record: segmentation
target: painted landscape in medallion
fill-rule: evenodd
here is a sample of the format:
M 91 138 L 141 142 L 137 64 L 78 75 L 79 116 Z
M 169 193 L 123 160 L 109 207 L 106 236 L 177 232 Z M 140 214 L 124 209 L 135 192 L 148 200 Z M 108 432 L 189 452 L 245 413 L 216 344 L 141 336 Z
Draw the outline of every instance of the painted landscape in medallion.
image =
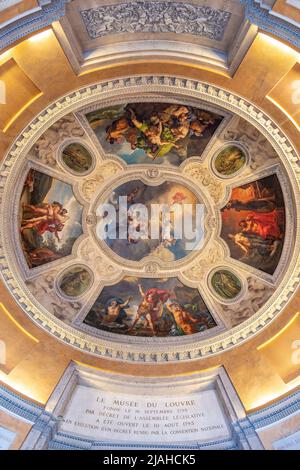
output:
M 128 164 L 163 164 L 179 166 L 183 161 L 192 156 L 200 156 L 211 139 L 215 131 L 223 120 L 223 116 L 206 110 L 181 104 L 157 103 L 133 103 L 125 105 L 113 106 L 88 113 L 86 117 L 95 133 L 104 151 L 109 154 L 115 154 L 121 158 Z
M 276 174 L 233 188 L 230 200 L 222 210 L 222 229 L 221 236 L 229 246 L 231 255 L 233 258 L 272 275 L 275 271 L 279 263 L 283 247 L 285 232 L 285 208 L 283 195 L 280 183 Z
M 151 337 L 155 336 L 159 337 L 180 336 L 194 334 L 215 327 L 216 323 L 198 290 L 184 285 L 177 278 L 161 279 L 153 279 L 128 276 L 116 285 L 104 287 L 84 321 L 88 325 L 101 330 L 125 335 Z
M 89 288 L 92 282 L 92 277 L 90 272 L 82 266 L 73 266 L 66 270 L 63 274 L 58 284 L 59 288 L 66 296 L 75 298 L 80 296 L 86 292 Z
M 82 207 L 78 202 L 74 196 L 72 188 L 70 185 L 48 175 L 35 170 L 30 170 L 26 178 L 22 192 L 20 201 L 19 218 L 19 227 L 23 252 L 30 268 L 40 266 L 63 257 L 71 254 L 73 246 L 76 240 L 82 233 Z
M 65 147 L 62 153 L 62 160 L 67 167 L 71 170 L 78 174 L 82 174 L 86 172 L 91 168 L 93 161 L 92 157 L 88 150 L 81 144 L 76 142 L 70 144 Z
M 116 238 L 113 224 L 113 234 L 108 228 L 108 234 L 105 243 L 118 255 L 123 258 L 133 261 L 140 261 L 145 257 L 150 255 L 166 262 L 171 262 L 181 259 L 190 254 L 197 245 L 197 240 L 188 239 L 184 232 L 182 238 L 175 238 L 174 229 L 174 221 L 171 217 L 171 228 L 169 238 L 165 239 L 162 236 L 164 221 L 163 216 L 159 222 L 159 237 L 154 239 L 151 235 L 151 224 L 153 221 L 152 206 L 165 204 L 168 208 L 175 204 L 184 206 L 184 216 L 187 217 L 189 212 L 194 228 L 196 225 L 196 205 L 200 203 L 196 195 L 189 189 L 177 182 L 167 181 L 157 186 L 150 186 L 138 180 L 134 180 L 123 184 L 115 189 L 110 196 L 105 202 L 114 206 L 117 215 Z M 122 239 L 118 237 L 119 231 L 119 220 L 118 218 L 120 205 L 119 200 L 120 197 L 125 197 L 127 201 L 128 213 L 127 212 L 128 227 L 132 227 L 141 234 L 145 232 L 148 234 L 142 238 L 133 239 L 128 233 L 127 239 Z M 132 209 L 138 204 L 143 204 L 148 209 L 148 220 L 142 222 L 139 217 Z

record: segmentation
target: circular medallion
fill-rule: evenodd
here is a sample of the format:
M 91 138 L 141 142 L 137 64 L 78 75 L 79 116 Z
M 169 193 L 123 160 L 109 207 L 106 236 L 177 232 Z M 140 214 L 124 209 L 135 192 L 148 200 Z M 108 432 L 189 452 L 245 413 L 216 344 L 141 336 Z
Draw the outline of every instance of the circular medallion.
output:
M 80 297 L 87 292 L 87 291 L 91 286 L 93 281 L 93 277 L 91 271 L 85 267 L 80 265 L 76 265 L 69 268 L 62 273 L 57 282 L 58 288 L 62 293 L 64 295 L 71 298 L 76 298 Z
M 64 146 L 61 156 L 61 161 L 72 173 L 80 175 L 87 174 L 91 169 L 93 165 L 93 158 L 92 156 L 85 146 L 77 142 L 68 144 L 65 148 Z
M 241 172 L 241 171 L 247 162 L 247 156 L 245 151 L 241 146 L 233 145 L 228 145 L 218 152 L 213 159 L 213 168 L 217 174 L 224 178 L 228 178 Z
M 217 296 L 223 300 L 228 301 L 232 300 L 239 296 L 242 290 L 242 283 L 238 276 L 232 272 L 226 269 L 217 269 L 212 275 L 210 279 L 211 288 Z
M 133 179 L 109 191 L 109 196 L 95 206 L 98 222 L 96 229 L 96 235 L 101 244 L 103 240 L 111 250 L 119 257 L 135 262 L 139 262 L 149 256 L 163 262 L 170 263 L 184 258 L 202 248 L 205 239 L 204 215 L 206 211 L 202 202 L 196 194 L 184 184 L 169 180 L 165 180 L 160 184 L 148 184 L 139 180 Z

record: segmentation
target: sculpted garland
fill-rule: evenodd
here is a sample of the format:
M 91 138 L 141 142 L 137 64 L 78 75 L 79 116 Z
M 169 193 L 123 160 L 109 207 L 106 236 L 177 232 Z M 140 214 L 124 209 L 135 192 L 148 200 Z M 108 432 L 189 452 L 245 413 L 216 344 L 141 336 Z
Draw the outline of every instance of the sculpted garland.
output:
M 205 37 L 218 41 L 222 40 L 229 21 L 231 17 L 231 13 L 220 9 L 216 9 L 206 6 L 201 6 L 176 2 L 166 2 L 140 1 L 110 5 L 106 5 L 81 11 L 80 13 L 90 38 L 94 39 L 112 34 L 148 32 L 149 33 L 165 33 L 192 34 L 196 36 Z

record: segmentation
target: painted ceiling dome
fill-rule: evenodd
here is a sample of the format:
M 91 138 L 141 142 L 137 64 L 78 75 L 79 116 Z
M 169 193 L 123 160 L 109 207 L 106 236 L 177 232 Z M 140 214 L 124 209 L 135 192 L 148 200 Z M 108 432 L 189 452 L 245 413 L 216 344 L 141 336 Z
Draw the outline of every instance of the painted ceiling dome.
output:
M 149 450 L 141 463 L 179 463 L 196 463 L 198 450 L 300 449 L 300 131 L 300 0 L 0 0 L 0 449 L 45 450 L 103 450 L 103 463 L 139 465 L 138 449 Z
M 13 294 L 26 312 L 36 322 L 64 341 L 94 354 L 128 360 L 153 362 L 197 358 L 229 348 L 255 334 L 280 312 L 286 298 L 293 294 L 299 252 L 296 222 L 297 216 L 295 201 L 300 194 L 295 175 L 298 165 L 292 145 L 274 122 L 259 109 L 232 93 L 197 81 L 169 77 L 141 76 L 100 83 L 73 93 L 52 104 L 39 115 L 17 139 L 3 162 L 1 188 L 2 197 L 1 218 L 2 233 L 1 260 L 7 284 L 14 286 Z M 169 234 L 162 237 L 163 219 L 158 217 L 158 236 L 153 238 L 150 228 L 153 212 L 143 225 L 134 210 L 142 205 L 147 211 L 163 204 L 174 207 Z M 201 242 L 198 247 L 190 241 L 190 234 L 175 236 L 175 218 L 187 208 L 196 230 L 201 227 Z M 105 216 L 103 207 L 113 211 L 114 229 L 106 228 L 106 238 L 98 235 Z M 125 204 L 125 236 L 121 236 L 121 199 Z M 130 233 L 128 226 L 144 235 L 136 238 Z M 196 218 L 195 206 L 202 207 L 201 220 Z

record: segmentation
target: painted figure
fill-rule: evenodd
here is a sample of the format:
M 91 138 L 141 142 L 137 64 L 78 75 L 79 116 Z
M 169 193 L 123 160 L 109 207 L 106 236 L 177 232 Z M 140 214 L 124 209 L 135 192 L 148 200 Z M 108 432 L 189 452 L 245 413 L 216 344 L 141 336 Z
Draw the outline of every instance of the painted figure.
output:
M 231 199 L 222 210 L 222 221 L 223 223 L 221 235 L 225 240 L 228 243 L 232 257 L 263 271 L 273 274 L 279 262 L 283 247 L 285 232 L 285 204 L 281 187 L 277 175 L 274 174 L 233 189 Z
M 32 267 L 40 266 L 44 264 L 49 262 L 54 261 L 60 258 L 60 256 L 55 253 L 51 250 L 46 248 L 37 248 L 34 250 L 26 252 L 28 256 Z
M 142 319 L 146 320 L 154 336 L 156 332 L 155 328 L 156 322 L 160 319 L 163 312 L 163 306 L 170 296 L 170 292 L 166 290 L 162 290 L 155 288 L 150 289 L 144 292 L 141 284 L 139 284 L 139 292 L 142 297 L 142 301 L 139 306 L 137 311 L 137 315 L 131 327 L 131 331 L 135 327 L 136 323 Z
M 126 276 L 123 280 L 113 285 L 104 287 L 84 321 L 88 325 L 102 330 L 129 336 L 158 337 L 179 336 L 207 330 L 216 326 L 215 321 L 197 289 L 185 286 L 176 278 L 159 279 L 151 278 L 138 278 Z M 178 308 L 172 307 L 175 315 L 168 308 L 168 304 L 177 304 Z M 178 322 L 174 321 L 176 316 Z M 183 327 L 179 327 L 179 322 Z M 181 314 L 178 309 L 182 310 Z
M 255 258 L 256 253 L 262 256 L 266 256 L 270 257 L 270 258 L 274 256 L 280 244 L 278 240 L 266 239 L 264 240 L 259 237 L 253 236 L 246 234 L 240 233 L 234 234 L 229 234 L 229 238 L 244 252 L 244 256 L 239 259 L 250 258 Z
M 167 181 L 155 186 L 149 185 L 137 180 L 132 180 L 115 188 L 106 201 L 114 206 L 117 214 L 116 223 L 116 232 L 119 233 L 120 227 L 120 219 L 119 215 L 120 207 L 118 203 L 121 196 L 127 204 L 127 215 L 126 238 L 117 239 L 108 232 L 105 242 L 117 255 L 123 258 L 138 261 L 150 254 L 160 259 L 170 261 L 186 257 L 190 252 L 186 246 L 193 240 L 186 238 L 186 230 L 182 230 L 182 236 L 175 229 L 179 226 L 175 217 L 178 213 L 176 206 L 168 212 L 164 205 L 172 206 L 176 204 L 188 204 L 182 209 L 182 214 L 189 213 L 193 226 L 196 226 L 197 213 L 196 204 L 201 201 L 192 191 L 179 183 Z M 148 217 L 142 218 L 141 214 L 133 204 L 144 204 L 148 210 Z M 109 226 L 109 218 L 104 215 L 103 219 Z M 156 231 L 157 235 L 152 238 L 153 226 Z M 155 204 L 158 211 L 152 211 Z M 195 232 L 194 244 L 197 244 Z
M 60 282 L 59 286 L 62 291 L 67 295 L 72 297 L 76 297 L 84 293 L 88 288 L 91 282 L 91 278 L 90 274 L 87 270 L 83 268 L 76 267 L 69 270 L 71 271 L 66 272 L 63 276 Z
M 172 314 L 177 326 L 181 329 L 184 334 L 191 334 L 199 332 L 197 325 L 199 324 L 199 320 L 191 315 L 191 314 L 184 309 L 181 305 L 176 302 L 171 303 L 167 304 L 167 308 L 171 314 Z
M 239 147 L 235 146 L 229 146 L 221 151 L 217 156 L 214 162 L 215 169 L 222 175 L 228 176 L 232 175 L 240 170 L 246 162 L 246 158 L 245 154 Z
M 197 152 L 201 154 L 213 133 L 223 118 L 214 113 L 182 104 L 152 103 L 132 103 L 125 106 L 113 107 L 87 113 L 87 119 L 99 138 L 101 145 L 109 152 L 108 144 L 120 147 L 115 150 L 128 163 L 147 163 L 148 158 L 154 162 L 161 161 L 180 164 L 182 160 Z M 121 147 L 125 150 L 119 153 Z
M 22 219 L 21 233 L 25 230 L 30 229 L 34 229 L 37 231 L 38 235 L 42 235 L 47 232 L 53 233 L 58 241 L 60 241 L 59 232 L 63 230 L 65 224 L 69 218 L 67 209 L 66 211 L 59 202 L 55 201 L 51 204 L 43 204 L 42 206 L 38 206 L 27 204 L 23 204 L 23 209 L 32 211 L 32 213 L 37 217 L 29 218 Z
M 42 265 L 71 254 L 74 243 L 82 233 L 82 207 L 75 198 L 73 193 L 72 186 L 49 175 L 36 170 L 31 169 L 26 176 L 20 199 L 19 212 L 19 229 L 21 237 L 22 249 L 28 265 L 30 268 Z
M 268 238 L 275 239 L 273 240 L 279 239 L 282 237 L 278 223 L 277 218 L 277 211 L 275 210 L 271 212 L 263 214 L 257 213 L 250 213 L 244 220 L 240 221 L 240 226 L 242 229 L 242 233 L 252 234 L 260 236 L 261 238 L 265 240 Z
M 241 283 L 239 279 L 232 273 L 226 270 L 219 270 L 213 274 L 211 281 L 212 285 L 214 289 L 219 295 L 225 299 L 232 299 L 236 297 L 240 293 L 241 289 Z
M 104 317 L 104 321 L 110 323 L 114 322 L 117 324 L 121 325 L 123 324 L 123 320 L 127 318 L 126 309 L 127 308 L 129 307 L 129 303 L 132 298 L 131 296 L 124 301 L 120 298 L 115 297 L 110 299 L 106 304 L 105 306 L 105 310 L 106 316 Z
M 69 168 L 77 173 L 83 173 L 87 171 L 91 168 L 92 164 L 92 157 L 85 147 L 78 143 L 73 143 L 65 147 L 62 153 L 62 160 Z
M 226 204 L 226 209 L 233 209 L 237 211 L 253 211 L 266 213 L 264 212 L 270 212 L 274 210 L 276 206 L 274 202 L 271 200 L 267 198 L 264 198 L 260 199 L 253 199 L 246 202 L 241 201 L 237 200 L 232 200 Z

